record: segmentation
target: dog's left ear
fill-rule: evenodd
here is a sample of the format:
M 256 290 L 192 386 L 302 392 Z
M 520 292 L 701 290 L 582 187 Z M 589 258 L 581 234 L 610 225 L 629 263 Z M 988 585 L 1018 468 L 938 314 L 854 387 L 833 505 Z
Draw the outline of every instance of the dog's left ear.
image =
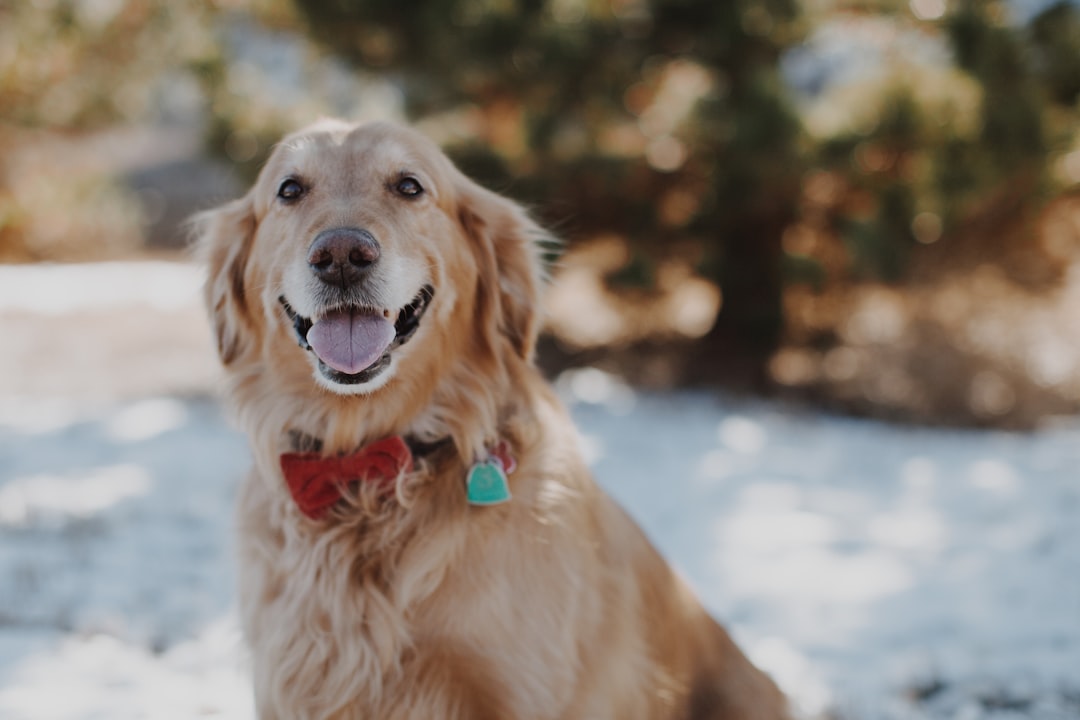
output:
M 528 361 L 532 359 L 541 325 L 541 290 L 543 282 L 543 267 L 540 255 L 540 243 L 551 238 L 518 204 L 474 184 L 470 181 L 459 199 L 459 219 L 463 228 L 476 245 L 480 258 L 478 288 L 481 315 L 490 310 L 488 322 L 495 324 L 497 332 L 506 338 L 519 356 Z

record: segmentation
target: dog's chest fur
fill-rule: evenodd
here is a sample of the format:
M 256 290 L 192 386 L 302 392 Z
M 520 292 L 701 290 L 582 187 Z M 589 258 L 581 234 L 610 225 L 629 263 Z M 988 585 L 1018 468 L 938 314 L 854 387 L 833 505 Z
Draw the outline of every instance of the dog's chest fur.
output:
M 600 617 L 600 599 L 583 608 L 580 594 L 567 592 L 568 603 L 554 607 L 528 599 L 548 597 L 552 588 L 534 587 L 541 580 L 572 588 L 580 578 L 580 548 L 555 549 L 567 540 L 557 532 L 557 511 L 542 518 L 523 509 L 525 497 L 518 499 L 518 507 L 433 509 L 437 502 L 410 508 L 392 507 L 385 515 L 350 524 L 316 528 L 300 523 L 285 509 L 276 507 L 260 478 L 252 477 L 241 496 L 241 607 L 252 649 L 261 713 L 274 718 L 274 708 L 288 708 L 287 717 L 425 717 L 421 704 L 434 702 L 440 717 L 455 717 L 454 700 L 463 692 L 473 700 L 487 695 L 537 710 L 537 717 L 557 717 L 568 698 L 555 696 L 552 689 L 570 687 L 581 670 L 572 659 L 580 656 L 580 639 L 571 632 L 582 616 Z M 473 709 L 461 705 L 460 716 L 472 718 Z M 531 527 L 520 542 L 523 523 Z

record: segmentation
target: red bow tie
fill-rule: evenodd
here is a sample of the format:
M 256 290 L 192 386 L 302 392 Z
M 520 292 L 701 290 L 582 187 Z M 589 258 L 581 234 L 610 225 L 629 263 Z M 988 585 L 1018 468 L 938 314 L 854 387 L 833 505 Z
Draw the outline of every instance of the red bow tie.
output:
M 343 489 L 352 483 L 377 482 L 386 492 L 392 492 L 395 481 L 401 473 L 413 469 L 413 455 L 403 438 L 395 436 L 371 444 L 350 455 L 326 457 L 314 452 L 288 453 L 280 455 L 280 464 L 290 491 L 299 509 L 307 516 L 314 519 L 322 517 L 327 509 L 343 497 Z

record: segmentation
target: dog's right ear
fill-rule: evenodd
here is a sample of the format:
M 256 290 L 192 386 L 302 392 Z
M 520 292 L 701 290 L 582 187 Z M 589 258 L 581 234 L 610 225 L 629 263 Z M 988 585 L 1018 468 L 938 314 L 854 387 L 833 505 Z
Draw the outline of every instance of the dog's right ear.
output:
M 204 292 L 204 300 L 210 316 L 216 337 L 219 355 L 223 364 L 227 365 L 237 358 L 244 348 L 245 337 L 253 330 L 253 317 L 246 293 L 245 275 L 255 232 L 255 219 L 251 197 L 245 197 L 215 209 L 200 213 L 193 220 L 197 252 L 208 271 Z

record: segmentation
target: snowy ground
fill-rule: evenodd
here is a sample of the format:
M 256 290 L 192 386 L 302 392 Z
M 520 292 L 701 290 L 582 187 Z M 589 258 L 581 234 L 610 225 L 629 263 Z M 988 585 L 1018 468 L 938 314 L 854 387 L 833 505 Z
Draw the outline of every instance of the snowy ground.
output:
M 1080 422 L 1025 435 L 902 428 L 699 394 L 637 395 L 595 369 L 565 374 L 557 383 L 574 410 L 597 476 L 641 523 L 758 663 L 774 674 L 806 712 L 853 720 L 1080 718 Z M 247 463 L 247 448 L 205 393 L 214 375 L 196 297 L 197 274 L 183 265 L 0 268 L 0 334 L 9 340 L 0 354 L 0 718 L 7 720 L 119 720 L 212 717 L 251 719 L 245 664 L 231 609 L 230 517 L 236 484 Z

